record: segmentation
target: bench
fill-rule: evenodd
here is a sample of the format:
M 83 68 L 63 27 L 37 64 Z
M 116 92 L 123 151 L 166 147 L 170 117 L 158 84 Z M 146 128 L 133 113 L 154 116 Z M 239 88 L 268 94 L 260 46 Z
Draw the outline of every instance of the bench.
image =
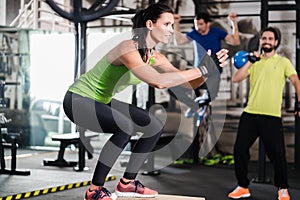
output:
M 83 132 L 79 131 L 80 132 L 73 133 L 61 134 L 53 135 L 52 138 L 53 141 L 59 141 L 60 143 L 60 148 L 59 150 L 57 159 L 55 160 L 44 159 L 43 161 L 43 165 L 46 166 L 70 167 L 74 167 L 75 172 L 76 171 L 82 171 L 86 169 L 85 164 L 85 152 L 89 153 L 88 154 L 88 159 L 92 159 L 93 155 L 90 152 L 86 151 L 86 148 L 82 142 L 81 139 L 83 137 L 89 142 L 90 142 L 91 138 L 98 137 L 99 135 L 98 133 L 82 131 Z M 65 161 L 64 156 L 65 150 L 67 146 L 72 145 L 70 144 L 78 145 L 79 152 L 78 153 L 78 161 Z M 81 133 L 83 136 L 81 137 L 80 138 Z
M 2 138 L 2 132 L 0 129 L 0 142 L 1 140 L 0 147 L 0 155 L 1 165 L 0 174 L 19 175 L 30 175 L 30 171 L 24 171 L 16 170 L 16 158 L 18 145 L 17 143 L 17 139 L 20 135 L 20 133 L 5 133 L 11 141 L 9 142 L 5 142 L 7 141 Z M 10 170 L 6 169 L 6 167 L 4 155 L 4 148 L 10 148 L 11 150 L 11 168 Z

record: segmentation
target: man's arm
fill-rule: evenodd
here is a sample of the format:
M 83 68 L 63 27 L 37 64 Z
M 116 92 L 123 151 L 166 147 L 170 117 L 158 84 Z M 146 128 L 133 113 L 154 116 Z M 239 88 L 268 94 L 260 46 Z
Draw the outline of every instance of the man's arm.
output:
M 295 109 L 296 113 L 294 114 L 298 114 L 299 118 L 300 116 L 300 81 L 298 77 L 298 75 L 294 74 L 289 77 L 289 78 L 295 88 L 295 89 L 297 96 L 297 100 L 296 100 L 297 102 L 295 104 Z
M 233 82 L 236 83 L 240 82 L 247 78 L 249 75 L 248 69 L 251 67 L 252 63 L 248 61 L 246 64 L 237 71 L 236 72 L 233 76 L 232 79 Z
M 181 18 L 179 14 L 174 14 L 174 31 L 175 39 L 177 44 L 184 44 L 190 42 L 186 36 L 186 35 L 181 33 L 180 30 L 180 22 Z
M 231 22 L 232 28 L 232 33 L 227 35 L 225 38 L 226 43 L 227 43 L 234 46 L 240 45 L 240 39 L 238 27 L 237 22 L 237 14 L 235 13 L 230 13 L 228 17 Z
M 294 74 L 289 77 L 289 78 L 293 85 L 294 85 L 295 89 L 296 92 L 298 97 L 298 101 L 300 102 L 300 81 L 298 77 L 299 76 Z

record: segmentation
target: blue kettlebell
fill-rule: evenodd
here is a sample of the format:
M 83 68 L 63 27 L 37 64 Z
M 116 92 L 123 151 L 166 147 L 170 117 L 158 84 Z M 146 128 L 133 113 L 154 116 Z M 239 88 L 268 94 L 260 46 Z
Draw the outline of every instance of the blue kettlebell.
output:
M 239 69 L 247 63 L 248 59 L 248 54 L 249 56 L 248 52 L 244 51 L 239 51 L 235 53 L 233 57 L 234 66 L 238 69 Z

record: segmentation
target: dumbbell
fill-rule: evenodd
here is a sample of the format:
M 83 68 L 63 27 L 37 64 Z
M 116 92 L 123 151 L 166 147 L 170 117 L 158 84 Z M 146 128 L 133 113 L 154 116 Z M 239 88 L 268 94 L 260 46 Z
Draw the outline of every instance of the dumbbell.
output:
M 238 69 L 240 69 L 242 67 L 249 61 L 252 63 L 253 63 L 260 60 L 260 57 L 256 57 L 254 53 L 252 52 L 243 51 L 239 51 L 235 53 L 233 57 L 234 66 Z

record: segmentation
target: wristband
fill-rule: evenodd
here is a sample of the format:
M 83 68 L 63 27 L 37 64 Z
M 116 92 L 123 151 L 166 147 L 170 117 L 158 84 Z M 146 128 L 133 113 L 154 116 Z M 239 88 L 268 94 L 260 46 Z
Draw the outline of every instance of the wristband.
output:
M 299 112 L 300 110 L 300 102 L 298 101 L 296 102 L 295 103 L 295 112 Z
M 203 77 L 207 78 L 208 76 L 208 71 L 206 67 L 202 65 L 197 68 L 200 70 L 200 71 Z
M 217 68 L 220 73 L 224 72 L 223 71 L 223 68 L 219 65 L 221 65 L 221 63 L 217 57 L 217 55 L 215 54 L 211 56 L 212 58 L 212 59 L 216 65 Z
M 256 57 L 254 53 L 253 52 L 249 52 L 248 57 L 248 59 L 252 64 L 255 63 L 255 62 L 260 60 L 260 57 Z
M 203 75 L 208 78 L 205 80 L 205 84 L 207 87 L 211 100 L 214 100 L 217 96 L 219 90 L 220 82 L 220 73 L 217 68 L 216 65 L 216 64 L 212 57 L 210 56 L 206 53 L 207 54 L 204 54 L 200 62 L 199 69 L 200 71 L 202 67 L 205 70 Z M 207 73 L 204 73 L 205 72 Z
M 221 62 L 218 60 L 220 59 L 218 59 L 216 54 L 215 54 L 211 56 L 212 60 L 213 60 L 217 67 L 220 67 Z

